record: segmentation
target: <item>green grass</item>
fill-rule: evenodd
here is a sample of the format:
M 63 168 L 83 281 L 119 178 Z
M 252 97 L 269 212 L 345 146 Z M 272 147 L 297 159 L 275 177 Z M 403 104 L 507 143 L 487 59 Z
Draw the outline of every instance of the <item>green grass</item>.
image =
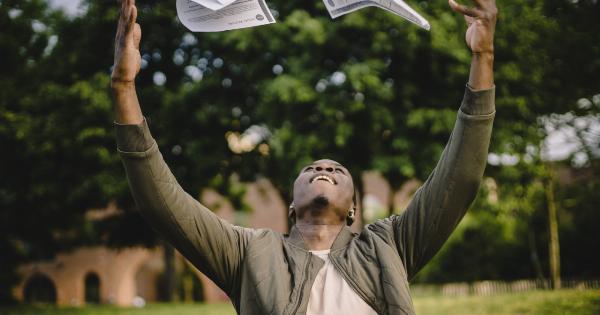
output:
M 517 294 L 498 295 L 490 297 L 416 297 L 414 301 L 418 315 L 458 314 L 477 315 L 527 315 L 531 314 L 550 315 L 559 314 L 563 315 L 574 314 L 582 314 L 589 315 L 600 314 L 600 290 L 577 291 L 573 290 L 562 290 L 554 292 L 546 292 L 542 291 Z M 142 309 L 128 308 L 120 308 L 108 306 L 96 306 L 80 308 L 30 307 L 20 306 L 22 307 L 0 308 L 0 315 L 169 315 L 173 314 L 182 315 L 219 315 L 236 314 L 230 304 L 214 304 L 210 305 L 198 304 L 181 304 L 152 304 Z
M 150 304 L 143 308 L 122 308 L 110 306 L 93 306 L 81 308 L 31 307 L 24 306 L 7 308 L 0 308 L 0 315 L 219 315 L 236 314 L 231 304 L 190 304 L 179 303 L 175 304 Z
M 416 310 L 419 315 L 447 314 L 490 315 L 528 315 L 532 314 L 549 315 L 562 314 L 560 315 L 575 314 L 596 315 L 600 314 L 600 290 L 577 291 L 573 290 L 562 290 L 558 291 L 541 291 L 516 294 L 497 295 L 490 297 L 421 297 L 414 300 Z

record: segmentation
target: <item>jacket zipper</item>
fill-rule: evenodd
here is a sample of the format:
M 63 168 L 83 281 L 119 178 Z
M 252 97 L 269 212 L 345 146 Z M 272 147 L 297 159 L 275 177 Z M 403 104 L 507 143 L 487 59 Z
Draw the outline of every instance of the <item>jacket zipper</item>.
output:
M 299 296 L 296 307 L 295 307 L 293 312 L 290 314 L 296 314 L 301 304 L 302 298 L 304 294 L 304 289 L 305 285 L 308 280 L 308 273 L 310 265 L 312 253 L 309 252 L 309 254 L 304 272 L 304 277 L 300 290 Z

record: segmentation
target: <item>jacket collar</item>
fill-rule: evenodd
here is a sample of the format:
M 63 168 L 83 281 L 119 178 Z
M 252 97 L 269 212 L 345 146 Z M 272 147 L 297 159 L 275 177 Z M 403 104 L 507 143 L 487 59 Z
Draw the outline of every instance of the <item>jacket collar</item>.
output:
M 331 249 L 333 251 L 346 247 L 354 237 L 355 235 L 348 226 L 344 226 L 339 233 L 333 243 Z M 295 225 L 293 225 L 290 231 L 289 235 L 287 239 L 290 243 L 307 251 L 310 250 L 305 243 L 302 236 L 299 231 Z

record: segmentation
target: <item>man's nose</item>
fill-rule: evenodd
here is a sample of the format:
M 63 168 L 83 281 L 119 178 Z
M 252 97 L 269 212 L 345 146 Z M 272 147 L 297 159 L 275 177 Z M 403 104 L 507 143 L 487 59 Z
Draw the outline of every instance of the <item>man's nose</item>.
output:
M 328 165 L 320 165 L 315 167 L 315 170 L 318 172 L 324 171 L 332 173 L 334 172 L 334 168 L 332 166 Z

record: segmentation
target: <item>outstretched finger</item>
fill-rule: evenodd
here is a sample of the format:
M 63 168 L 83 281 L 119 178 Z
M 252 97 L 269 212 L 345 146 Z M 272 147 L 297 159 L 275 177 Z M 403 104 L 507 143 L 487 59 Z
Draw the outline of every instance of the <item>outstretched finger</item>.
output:
M 128 6 L 130 7 L 133 6 L 135 7 L 136 5 L 136 1 L 134 0 L 124 0 L 126 1 Z
M 119 15 L 117 27 L 116 31 L 115 40 L 116 43 L 120 43 L 122 40 L 124 32 L 125 34 L 125 29 L 127 24 L 125 14 L 126 16 L 126 10 L 125 12 L 126 4 L 127 0 L 120 0 L 121 6 L 119 11 Z
M 119 23 L 122 23 L 122 26 L 126 25 L 126 21 L 128 20 L 128 15 L 129 9 L 128 0 L 121 0 L 121 7 L 119 13 Z
M 466 16 L 474 17 L 478 17 L 479 13 L 477 9 L 469 7 L 466 6 L 458 3 L 454 0 L 448 0 L 449 4 L 449 5 L 454 11 L 462 14 Z
M 121 0 L 122 6 L 121 5 L 120 16 L 120 21 L 124 22 L 123 23 L 123 26 L 127 26 L 130 21 L 131 16 L 132 12 L 131 8 L 136 6 L 135 5 L 135 1 L 131 0 Z
M 118 23 L 119 29 L 124 31 L 127 26 L 130 16 L 130 1 L 128 0 L 120 0 L 121 6 L 119 12 L 119 16 Z
M 129 39 L 133 39 L 133 34 L 134 34 L 137 16 L 137 9 L 135 5 L 131 5 L 128 11 L 130 13 L 128 14 L 129 18 L 126 22 L 127 23 L 126 28 L 125 36 Z

